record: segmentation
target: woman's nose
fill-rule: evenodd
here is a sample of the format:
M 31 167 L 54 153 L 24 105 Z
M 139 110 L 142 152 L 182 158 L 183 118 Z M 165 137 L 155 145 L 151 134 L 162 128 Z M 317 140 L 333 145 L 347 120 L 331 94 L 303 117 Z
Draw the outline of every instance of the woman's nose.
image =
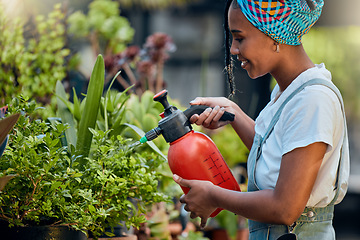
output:
M 232 42 L 230 49 L 230 53 L 233 55 L 239 55 L 240 53 L 239 48 L 233 43 Z

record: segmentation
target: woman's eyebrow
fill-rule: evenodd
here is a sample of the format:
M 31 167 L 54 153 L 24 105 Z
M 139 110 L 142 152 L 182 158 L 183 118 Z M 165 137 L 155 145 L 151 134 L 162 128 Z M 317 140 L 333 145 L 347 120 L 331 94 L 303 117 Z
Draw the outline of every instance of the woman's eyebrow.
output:
M 241 33 L 243 31 L 239 30 L 230 30 L 231 33 Z

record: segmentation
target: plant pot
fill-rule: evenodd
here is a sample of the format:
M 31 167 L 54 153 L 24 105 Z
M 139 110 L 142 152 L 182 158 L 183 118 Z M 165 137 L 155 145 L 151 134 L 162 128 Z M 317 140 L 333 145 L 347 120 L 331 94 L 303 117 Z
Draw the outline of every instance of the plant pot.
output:
M 214 229 L 207 232 L 206 236 L 213 240 L 229 240 L 231 239 L 225 229 Z M 237 240 L 247 240 L 249 237 L 249 233 L 248 229 L 239 229 L 241 230 L 237 230 L 236 239 Z
M 128 234 L 127 236 L 117 237 L 110 237 L 98 238 L 98 240 L 138 240 L 137 236 L 132 234 Z M 89 238 L 89 240 L 94 240 L 93 238 Z
M 63 239 L 70 240 L 87 240 L 87 236 L 83 232 L 75 230 L 67 226 L 35 226 L 21 227 L 17 226 L 9 228 L 7 224 L 1 224 L 0 227 L 1 239 L 5 239 L 28 240 L 65 240 Z
M 112 228 L 105 228 L 106 233 L 107 232 L 110 232 L 115 235 L 112 237 L 108 237 L 105 233 L 97 238 L 104 240 L 109 239 L 115 240 L 118 238 L 120 238 L 122 240 L 127 240 L 127 238 L 125 238 L 130 236 L 129 240 L 132 239 L 131 237 L 136 235 L 129 234 L 133 232 L 129 232 L 127 228 L 124 226 L 126 222 L 122 221 L 119 224 Z M 94 237 L 94 235 L 89 230 L 89 239 L 93 239 Z

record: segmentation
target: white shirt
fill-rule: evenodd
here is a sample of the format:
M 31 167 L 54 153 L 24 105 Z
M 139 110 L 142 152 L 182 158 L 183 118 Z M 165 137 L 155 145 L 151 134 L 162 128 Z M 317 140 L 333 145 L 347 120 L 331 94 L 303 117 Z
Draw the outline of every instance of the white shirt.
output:
M 304 147 L 316 142 L 325 142 L 328 146 L 312 191 L 306 207 L 324 207 L 328 205 L 334 197 L 335 193 L 334 187 L 344 133 L 344 120 L 340 102 L 334 92 L 329 87 L 318 85 L 313 85 L 307 87 L 294 96 L 285 106 L 279 119 L 275 126 L 273 131 L 263 146 L 262 151 L 262 155 L 258 161 L 255 173 L 256 181 L 260 189 L 274 189 L 278 178 L 281 161 L 283 155 L 299 147 Z M 331 74 L 325 67 L 323 63 L 303 72 L 280 94 L 278 84 L 273 90 L 271 96 L 271 100 L 261 112 L 255 122 L 255 131 L 263 137 L 274 114 L 287 97 L 302 84 L 314 78 L 319 78 L 331 81 Z M 344 160 L 343 177 L 340 181 L 340 192 L 336 202 L 339 203 L 343 198 L 347 190 L 349 171 L 349 161 L 348 146 L 346 145 Z

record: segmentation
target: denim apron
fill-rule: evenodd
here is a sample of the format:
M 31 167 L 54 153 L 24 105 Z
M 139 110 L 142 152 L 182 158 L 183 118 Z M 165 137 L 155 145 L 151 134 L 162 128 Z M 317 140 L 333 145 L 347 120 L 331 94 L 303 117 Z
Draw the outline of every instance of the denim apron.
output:
M 288 233 L 296 233 L 297 239 L 304 240 L 330 240 L 335 239 L 335 233 L 332 224 L 334 204 L 339 194 L 340 182 L 343 164 L 344 147 L 343 146 L 341 153 L 337 171 L 337 178 L 335 184 L 335 188 L 336 192 L 334 197 L 330 203 L 326 207 L 318 208 L 308 208 L 307 206 L 301 216 L 290 226 L 283 225 L 269 224 L 248 220 L 250 235 L 249 240 L 275 240 L 281 236 Z M 328 81 L 320 79 L 313 79 L 303 84 L 290 95 L 282 104 L 272 119 L 266 132 L 263 137 L 256 133 L 248 159 L 248 192 L 260 190 L 256 183 L 255 176 L 256 164 L 262 153 L 262 147 L 273 130 L 279 118 L 284 107 L 292 97 L 309 85 L 323 85 L 328 87 L 336 93 L 341 103 L 342 110 L 344 114 L 344 108 L 342 98 L 340 93 L 334 85 Z M 347 138 L 347 134 L 345 118 L 345 113 L 344 115 L 344 132 L 345 130 L 343 145 Z

